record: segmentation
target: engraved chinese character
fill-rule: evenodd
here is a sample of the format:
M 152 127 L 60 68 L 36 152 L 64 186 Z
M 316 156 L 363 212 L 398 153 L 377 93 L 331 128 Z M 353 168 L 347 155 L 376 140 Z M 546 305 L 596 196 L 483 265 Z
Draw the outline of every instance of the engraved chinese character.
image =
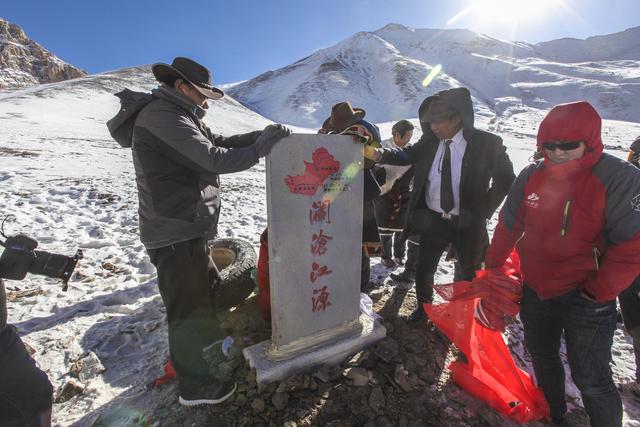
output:
M 328 200 L 325 201 L 316 201 L 312 203 L 312 208 L 309 212 L 309 220 L 312 225 L 317 222 L 331 224 L 330 213 L 330 206 L 331 202 Z
M 312 271 L 309 276 L 312 283 L 315 283 L 318 278 L 324 275 L 332 274 L 332 270 L 328 270 L 330 269 L 325 265 L 321 266 L 317 263 L 313 262 L 315 263 L 312 263 Z
M 327 307 L 331 305 L 331 303 L 329 300 L 329 293 L 326 286 L 321 287 L 323 288 L 313 290 L 312 303 L 312 311 L 314 312 L 321 311 L 325 311 Z
M 311 252 L 312 255 L 316 256 L 325 254 L 327 250 L 327 245 L 328 241 L 334 239 L 329 236 L 324 234 L 324 230 L 320 228 L 320 232 L 312 235 Z

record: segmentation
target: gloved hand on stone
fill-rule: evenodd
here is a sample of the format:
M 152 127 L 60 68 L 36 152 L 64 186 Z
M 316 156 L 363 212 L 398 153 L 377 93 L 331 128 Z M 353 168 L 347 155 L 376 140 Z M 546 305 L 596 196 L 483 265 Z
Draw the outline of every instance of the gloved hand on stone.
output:
M 376 162 L 380 161 L 380 160 L 382 156 L 382 150 L 369 145 L 365 145 L 364 150 L 364 157 L 369 160 Z
M 256 148 L 258 156 L 262 158 L 269 154 L 274 145 L 283 138 L 292 134 L 292 130 L 283 125 L 277 124 L 266 126 L 254 144 Z

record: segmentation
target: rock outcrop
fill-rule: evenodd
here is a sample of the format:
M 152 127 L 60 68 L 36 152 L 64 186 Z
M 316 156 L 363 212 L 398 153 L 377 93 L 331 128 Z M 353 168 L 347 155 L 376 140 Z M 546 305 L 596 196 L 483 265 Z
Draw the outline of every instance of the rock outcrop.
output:
M 17 89 L 44 83 L 52 83 L 84 76 L 88 73 L 61 60 L 53 54 L 26 36 L 21 27 L 0 18 L 0 90 Z

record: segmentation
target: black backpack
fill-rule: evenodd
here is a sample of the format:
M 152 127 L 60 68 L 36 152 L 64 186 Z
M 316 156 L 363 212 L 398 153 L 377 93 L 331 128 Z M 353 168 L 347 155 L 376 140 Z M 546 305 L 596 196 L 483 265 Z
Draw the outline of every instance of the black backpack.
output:
M 112 137 L 124 148 L 130 148 L 132 144 L 133 131 L 136 118 L 141 109 L 154 99 L 150 93 L 132 91 L 126 88 L 122 91 L 114 95 L 120 99 L 121 107 L 117 114 L 107 122 L 107 127 Z

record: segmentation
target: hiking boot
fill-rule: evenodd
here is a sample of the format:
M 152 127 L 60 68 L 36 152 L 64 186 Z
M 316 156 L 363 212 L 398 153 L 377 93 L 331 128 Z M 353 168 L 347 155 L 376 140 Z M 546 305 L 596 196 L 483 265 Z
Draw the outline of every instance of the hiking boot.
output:
M 407 321 L 411 323 L 419 323 L 423 322 L 427 320 L 427 316 L 421 304 L 419 304 L 419 306 L 407 317 Z
M 237 385 L 235 382 L 229 382 L 219 383 L 214 381 L 214 382 L 198 385 L 200 386 L 185 386 L 179 383 L 179 403 L 184 406 L 213 405 L 219 404 L 223 402 L 233 395 L 236 389 Z
M 404 266 L 404 261 L 402 257 L 395 257 L 394 260 L 396 264 L 400 266 Z
M 392 259 L 388 258 L 383 258 L 382 257 L 381 262 L 385 267 L 390 268 L 394 267 L 396 264 Z
M 411 283 L 415 281 L 415 274 L 410 272 L 407 272 L 406 269 L 401 273 L 391 273 L 390 272 L 389 277 L 395 281 L 403 283 Z

